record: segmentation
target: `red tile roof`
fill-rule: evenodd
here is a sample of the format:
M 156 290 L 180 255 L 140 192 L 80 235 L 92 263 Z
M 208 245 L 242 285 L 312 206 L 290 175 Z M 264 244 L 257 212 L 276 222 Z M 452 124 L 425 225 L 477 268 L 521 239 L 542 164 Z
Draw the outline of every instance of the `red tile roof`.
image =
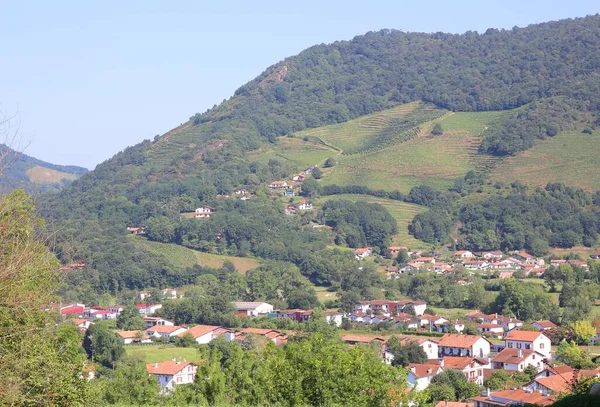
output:
M 432 376 L 438 374 L 442 369 L 439 363 L 422 363 L 424 364 L 411 363 L 409 366 L 409 371 L 413 373 L 417 378 Z
M 473 407 L 473 403 L 471 402 L 465 402 L 445 401 L 440 401 L 433 407 Z
M 450 334 L 445 334 L 439 341 L 439 346 L 444 347 L 467 348 L 471 347 L 480 339 L 486 339 L 479 335 L 472 335 Z
M 117 335 L 118 335 L 123 339 L 125 339 L 136 338 L 138 334 L 141 331 L 116 331 Z M 148 338 L 148 335 L 144 333 L 142 336 L 144 338 Z
M 538 338 L 539 336 L 544 334 L 537 331 L 530 331 L 512 330 L 505 336 L 505 340 L 510 340 L 521 341 L 532 342 Z
M 521 357 L 519 357 L 519 350 L 512 348 L 505 348 L 495 356 L 492 360 L 492 362 L 499 363 L 504 363 L 519 364 L 535 352 L 532 350 L 521 350 Z
M 162 375 L 174 375 L 176 374 L 186 367 L 191 364 L 190 362 L 180 361 L 167 361 L 159 363 L 154 363 L 146 364 L 146 368 L 149 374 Z
M 221 326 L 203 325 L 197 325 L 177 335 L 182 338 L 185 335 L 190 334 L 196 339 L 206 334 L 222 328 Z
M 549 329 L 555 328 L 558 326 L 552 322 L 548 320 L 541 320 L 539 321 L 535 321 L 534 323 L 542 327 L 542 328 Z
M 490 405 L 501 406 L 507 406 L 511 404 L 524 404 L 522 403 L 535 404 L 544 407 L 553 404 L 556 398 L 552 396 L 545 396 L 536 392 L 531 393 L 521 389 L 515 390 L 504 390 L 491 393 L 492 398 L 488 398 L 487 396 L 481 396 L 473 397 L 472 400 L 479 401 Z M 502 402 L 499 400 L 506 400 L 506 402 Z
M 464 370 L 467 367 L 472 363 L 476 363 L 482 365 L 486 365 L 487 361 L 471 357 L 449 357 L 447 356 L 443 358 L 443 365 L 444 369 Z
M 376 337 L 365 335 L 356 335 L 350 334 L 348 335 L 344 335 L 342 338 L 344 342 L 352 342 L 369 343 L 373 341 L 378 341 L 385 342 L 385 339 L 381 337 Z
M 181 326 L 172 326 L 160 325 L 156 325 L 150 328 L 147 328 L 145 332 L 153 332 L 170 334 L 178 330 L 184 328 Z

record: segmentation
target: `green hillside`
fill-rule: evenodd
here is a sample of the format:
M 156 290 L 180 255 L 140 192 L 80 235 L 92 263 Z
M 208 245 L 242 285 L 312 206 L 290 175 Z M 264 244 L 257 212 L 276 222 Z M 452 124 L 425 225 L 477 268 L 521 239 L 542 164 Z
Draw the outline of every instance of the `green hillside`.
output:
M 52 164 L 13 150 L 5 145 L 0 143 L 0 169 L 1 173 L 0 182 L 0 195 L 11 191 L 18 188 L 24 189 L 30 192 L 40 192 L 57 190 L 67 185 L 87 172 L 87 169 L 75 166 L 65 166 Z
M 581 188 L 590 191 L 600 191 L 600 133 L 596 131 L 592 135 L 579 132 L 565 132 L 549 139 L 540 141 L 532 148 L 506 160 L 492 171 L 491 178 L 498 181 L 519 181 L 524 184 L 534 186 L 543 186 L 551 182 L 560 182 L 570 186 Z
M 268 190 L 274 180 L 289 180 L 292 174 L 317 164 L 323 174 L 318 185 L 362 185 L 374 190 L 401 191 L 396 200 L 424 204 L 430 208 L 418 216 L 419 235 L 430 243 L 443 244 L 463 208 L 457 198 L 493 187 L 490 178 L 510 184 L 513 179 L 565 180 L 572 187 L 596 188 L 594 146 L 578 132 L 593 129 L 600 121 L 600 78 L 597 74 L 600 58 L 600 15 L 505 30 L 488 29 L 485 33 L 429 34 L 384 30 L 327 45 L 317 45 L 267 68 L 261 75 L 237 89 L 233 96 L 216 107 L 196 115 L 164 135 L 125 149 L 58 193 L 46 195 L 37 202 L 42 215 L 56 229 L 54 249 L 62 262 L 83 259 L 96 274 L 89 282 L 97 292 L 186 283 L 196 276 L 177 277 L 170 254 L 137 245 L 126 237 L 127 226 L 146 226 L 150 240 L 210 251 L 291 263 L 314 283 L 340 285 L 347 280 L 331 270 L 340 270 L 339 264 L 322 267 L 333 254 L 324 249 L 332 243 L 326 235 L 307 228 L 311 214 L 291 217 L 283 214 L 284 203 Z M 543 193 L 521 204 L 516 187 L 510 199 L 488 202 L 501 214 L 507 204 L 535 219 L 544 214 L 543 240 L 558 245 L 589 243 L 596 237 L 597 227 L 586 227 L 586 236 L 551 220 L 551 207 L 541 208 L 549 213 L 535 214 Z M 536 243 L 532 233 L 508 234 L 513 218 L 500 225 L 492 218 L 471 226 L 469 238 L 461 241 L 466 247 L 496 246 L 510 242 L 510 247 Z M 528 168 L 526 153 L 553 158 L 552 176 Z M 181 219 L 180 214 L 202 206 L 215 208 L 215 215 L 203 221 Z M 402 239 L 411 239 L 405 234 L 410 212 L 387 203 L 400 225 Z M 569 150 L 580 159 L 582 180 L 567 163 Z M 420 196 L 406 196 L 414 186 L 431 185 L 438 191 L 420 190 Z M 252 200 L 242 201 L 233 192 L 242 188 L 253 191 Z M 331 169 L 321 166 L 330 156 L 337 162 Z M 430 134 L 437 123 L 443 127 L 442 135 Z M 565 189 L 564 198 L 576 193 Z M 578 208 L 587 215 L 592 208 Z
M 414 249 L 417 248 L 428 248 L 425 243 L 415 238 L 408 233 L 408 226 L 415 215 L 426 210 L 425 207 L 404 202 L 388 199 L 375 197 L 367 195 L 349 194 L 337 195 L 322 197 L 313 202 L 317 205 L 321 205 L 328 200 L 337 199 L 345 199 L 353 202 L 362 201 L 372 203 L 378 203 L 387 209 L 397 222 L 398 228 L 398 234 L 394 236 L 393 243 L 399 245 L 404 245 Z
M 400 144 L 396 144 L 370 154 L 345 156 L 339 157 L 339 165 L 333 168 L 324 178 L 324 183 L 337 184 L 352 184 L 365 185 L 375 189 L 408 191 L 415 185 L 426 184 L 441 189 L 450 186 L 457 177 L 461 177 L 470 170 L 486 170 L 503 159 L 477 153 L 487 127 L 507 116 L 511 112 L 460 112 L 447 114 L 430 122 L 423 123 L 417 137 Z M 443 126 L 444 132 L 441 136 L 430 136 L 430 130 L 436 122 Z
M 258 267 L 260 264 L 257 259 L 222 255 L 202 252 L 186 248 L 182 246 L 157 242 L 153 242 L 139 237 L 131 236 L 133 242 L 138 246 L 158 255 L 162 255 L 168 261 L 173 265 L 179 267 L 190 267 L 197 265 L 212 268 L 221 268 L 226 261 L 231 262 L 240 273 L 244 274 L 249 270 Z

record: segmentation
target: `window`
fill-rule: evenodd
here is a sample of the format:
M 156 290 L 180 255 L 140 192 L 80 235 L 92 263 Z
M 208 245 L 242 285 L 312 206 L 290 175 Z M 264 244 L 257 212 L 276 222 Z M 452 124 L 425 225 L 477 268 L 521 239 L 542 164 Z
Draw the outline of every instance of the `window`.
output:
M 544 343 L 540 343 L 540 349 L 544 349 Z
M 177 383 L 181 383 L 182 381 L 182 377 L 180 376 L 178 376 L 176 380 Z
M 430 343 L 428 346 L 428 348 L 432 349 L 430 348 L 432 348 L 432 344 Z

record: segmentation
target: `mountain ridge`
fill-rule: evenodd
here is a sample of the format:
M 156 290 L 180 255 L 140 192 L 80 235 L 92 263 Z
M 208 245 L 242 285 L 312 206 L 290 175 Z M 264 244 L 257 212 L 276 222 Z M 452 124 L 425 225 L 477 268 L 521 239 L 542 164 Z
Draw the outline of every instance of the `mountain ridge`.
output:
M 3 170 L 0 182 L 0 194 L 4 194 L 21 187 L 29 192 L 37 191 L 41 192 L 53 190 L 57 190 L 69 184 L 79 177 L 88 172 L 88 169 L 82 167 L 71 165 L 58 165 L 47 162 L 14 150 L 4 144 L 0 144 L 0 166 Z

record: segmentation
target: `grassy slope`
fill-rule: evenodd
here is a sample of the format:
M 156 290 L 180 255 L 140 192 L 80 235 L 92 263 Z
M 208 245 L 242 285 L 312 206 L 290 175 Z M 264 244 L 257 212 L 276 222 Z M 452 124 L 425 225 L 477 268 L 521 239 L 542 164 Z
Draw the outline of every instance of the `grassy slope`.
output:
M 543 186 L 550 182 L 560 182 L 588 190 L 600 190 L 600 178 L 598 170 L 600 166 L 600 133 L 596 132 L 591 135 L 575 132 L 569 132 L 561 133 L 554 137 L 546 140 L 539 141 L 530 149 L 508 159 L 493 170 L 491 179 L 503 181 L 513 181 L 517 180 L 525 184 L 536 186 Z
M 337 195 L 322 197 L 315 201 L 315 205 L 321 205 L 328 200 L 341 199 L 349 200 L 354 202 L 359 201 L 364 201 L 372 203 L 378 203 L 385 207 L 396 220 L 399 232 L 394 238 L 394 243 L 401 245 L 406 245 L 411 248 L 428 248 L 427 244 L 415 238 L 408 234 L 408 225 L 416 214 L 425 211 L 425 207 L 420 206 L 399 201 L 381 198 L 366 195 L 350 194 L 344 194 L 342 195 Z
M 139 357 L 147 363 L 162 362 L 175 358 L 180 359 L 185 359 L 188 361 L 200 361 L 200 354 L 196 348 L 186 348 L 161 345 L 142 345 L 140 346 L 136 345 L 128 346 L 125 346 L 126 354 L 133 357 Z
M 339 154 L 339 151 L 329 147 L 309 140 L 305 141 L 301 138 L 294 138 L 282 137 L 277 140 L 276 144 L 264 146 L 258 150 L 247 153 L 247 159 L 267 164 L 270 159 L 282 160 L 297 166 L 301 170 L 314 165 L 320 164 L 328 158 Z
M 74 180 L 79 177 L 75 174 L 63 172 L 47 168 L 40 166 L 34 166 L 26 171 L 27 176 L 31 182 L 40 184 L 51 183 L 57 183 L 64 179 L 70 180 Z
M 241 257 L 218 255 L 197 251 L 173 244 L 168 244 L 156 242 L 152 242 L 146 239 L 140 237 L 130 236 L 134 241 L 143 248 L 155 253 L 163 255 L 172 264 L 184 267 L 190 267 L 196 264 L 203 266 L 214 268 L 218 268 L 222 266 L 225 261 L 229 261 L 233 263 L 238 271 L 244 274 L 249 270 L 260 266 L 258 259 Z
M 402 143 L 393 145 L 373 154 L 363 155 L 341 156 L 339 165 L 333 168 L 323 182 L 334 184 L 355 184 L 366 185 L 376 189 L 408 191 L 415 185 L 426 184 L 440 188 L 445 188 L 452 184 L 454 179 L 473 169 L 484 170 L 494 165 L 499 159 L 477 154 L 483 131 L 492 123 L 503 118 L 508 112 L 461 112 L 446 115 L 423 125 L 419 137 Z M 444 129 L 444 135 L 437 137 L 429 137 L 429 129 L 436 123 L 440 123 Z

